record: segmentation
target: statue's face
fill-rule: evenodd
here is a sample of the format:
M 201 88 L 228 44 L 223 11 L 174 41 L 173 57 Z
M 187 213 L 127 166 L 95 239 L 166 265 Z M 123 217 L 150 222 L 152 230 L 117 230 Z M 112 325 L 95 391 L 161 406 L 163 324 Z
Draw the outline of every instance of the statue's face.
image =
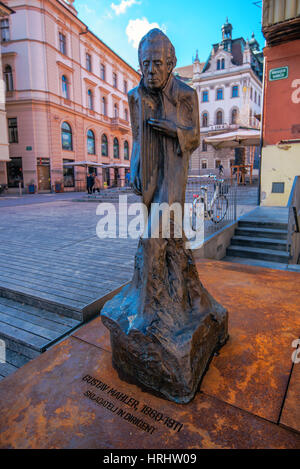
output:
M 172 63 L 167 61 L 167 56 L 166 49 L 162 40 L 158 40 L 152 43 L 145 41 L 142 47 L 141 54 L 141 66 L 146 87 L 152 90 L 158 90 L 164 87 L 172 70 Z

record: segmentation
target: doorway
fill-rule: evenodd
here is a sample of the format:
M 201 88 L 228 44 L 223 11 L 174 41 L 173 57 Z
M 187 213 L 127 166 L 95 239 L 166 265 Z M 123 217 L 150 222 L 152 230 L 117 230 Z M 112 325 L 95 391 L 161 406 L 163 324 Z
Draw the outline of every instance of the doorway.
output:
M 46 158 L 40 158 L 39 157 L 37 166 L 38 186 L 38 191 L 49 191 L 51 190 L 50 169 L 50 160 Z

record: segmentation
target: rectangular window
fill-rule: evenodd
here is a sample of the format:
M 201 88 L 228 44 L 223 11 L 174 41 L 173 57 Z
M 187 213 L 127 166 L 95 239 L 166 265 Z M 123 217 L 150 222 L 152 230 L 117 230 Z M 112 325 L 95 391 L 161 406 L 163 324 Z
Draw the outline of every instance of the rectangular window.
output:
M 202 102 L 208 102 L 208 96 L 209 98 L 208 91 L 203 91 L 202 96 Z
M 64 165 L 63 169 L 64 185 L 66 187 L 74 187 L 75 185 L 75 181 L 74 166 L 70 166 L 65 167 Z M 74 162 L 74 160 L 63 159 L 63 163 L 69 163 Z
M 215 169 L 218 169 L 219 168 L 221 164 L 221 160 L 215 160 Z
M 253 97 L 253 89 L 251 86 L 250 91 L 250 98 L 252 101 Z
M 0 28 L 1 34 L 0 36 L 1 42 L 6 42 L 10 40 L 9 22 L 9 20 L 7 19 L 2 19 L 0 23 Z
M 238 97 L 238 86 L 233 86 L 232 89 L 232 96 L 233 98 Z
M 106 75 L 105 66 L 106 65 L 102 64 L 100 66 L 100 76 L 103 81 L 106 81 Z
M 60 52 L 65 55 L 66 55 L 66 36 L 61 33 L 59 33 L 59 44 Z
M 128 92 L 128 85 L 126 80 L 124 80 L 124 93 L 127 94 Z
M 116 88 L 117 88 L 117 74 L 115 73 L 113 73 L 113 87 Z
M 224 89 L 221 88 L 217 89 L 217 100 L 223 100 L 223 90 Z
M 201 163 L 201 168 L 203 169 L 207 169 L 207 160 L 202 160 Z
M 8 121 L 8 129 L 9 143 L 18 143 L 18 131 L 17 122 L 17 118 L 9 118 Z
M 205 152 L 207 151 L 207 144 L 204 139 L 202 142 L 202 151 Z
M 259 93 L 258 100 L 258 104 L 260 107 L 261 103 L 261 96 Z
M 92 64 L 91 55 L 88 53 L 86 53 L 86 68 L 90 73 L 92 70 Z

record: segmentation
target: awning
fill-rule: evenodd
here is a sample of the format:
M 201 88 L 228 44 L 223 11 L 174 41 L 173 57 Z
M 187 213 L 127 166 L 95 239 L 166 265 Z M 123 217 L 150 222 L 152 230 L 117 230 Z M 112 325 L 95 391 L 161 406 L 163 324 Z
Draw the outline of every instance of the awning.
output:
M 130 168 L 130 164 L 103 164 L 103 168 Z
M 250 129 L 239 129 L 235 131 L 227 133 L 220 134 L 213 136 L 205 138 L 205 143 L 213 145 L 216 149 L 227 148 L 231 148 L 253 146 L 260 146 L 260 130 Z
M 62 165 L 67 166 L 73 166 L 90 167 L 103 167 L 105 166 L 101 163 L 98 163 L 90 161 L 82 161 L 78 162 L 71 162 L 65 163 Z

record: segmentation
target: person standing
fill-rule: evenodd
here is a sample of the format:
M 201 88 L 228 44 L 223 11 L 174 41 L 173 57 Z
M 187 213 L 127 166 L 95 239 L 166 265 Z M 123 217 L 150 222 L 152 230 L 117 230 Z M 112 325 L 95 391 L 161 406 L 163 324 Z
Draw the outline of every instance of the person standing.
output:
M 94 181 L 93 188 L 93 192 L 94 194 L 97 190 L 97 192 L 100 193 L 101 185 L 101 181 L 99 176 L 94 173 L 93 172 Z
M 92 190 L 94 183 L 94 179 L 93 175 L 89 173 L 87 177 L 87 190 L 88 194 L 92 194 Z

